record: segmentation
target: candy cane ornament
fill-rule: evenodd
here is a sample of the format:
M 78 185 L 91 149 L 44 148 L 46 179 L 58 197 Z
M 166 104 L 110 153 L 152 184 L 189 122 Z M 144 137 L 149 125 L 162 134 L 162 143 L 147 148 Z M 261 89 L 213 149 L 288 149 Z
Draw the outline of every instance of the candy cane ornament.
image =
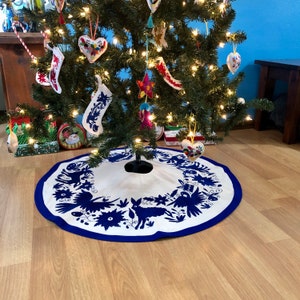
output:
M 12 25 L 13 30 L 15 34 L 28 54 L 33 61 L 37 61 L 37 57 L 33 55 L 23 40 L 20 36 L 16 28 L 17 25 L 21 27 L 23 31 L 23 33 L 26 33 L 28 31 L 24 28 L 23 24 L 18 21 L 14 21 Z M 37 71 L 36 76 L 35 78 L 37 83 L 42 85 L 45 86 L 50 86 L 50 83 L 46 75 L 46 74 L 43 73 L 39 71 Z M 43 35 L 44 39 L 47 39 L 47 35 L 42 32 L 40 33 Z

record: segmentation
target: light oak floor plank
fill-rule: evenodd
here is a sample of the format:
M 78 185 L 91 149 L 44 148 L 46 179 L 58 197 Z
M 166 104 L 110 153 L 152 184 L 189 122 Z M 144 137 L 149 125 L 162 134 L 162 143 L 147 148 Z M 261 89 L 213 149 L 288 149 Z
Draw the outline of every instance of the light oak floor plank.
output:
M 89 149 L 72 150 L 46 155 L 16 158 L 7 152 L 5 125 L 0 126 L 0 299 L 19 300 L 61 299 L 66 300 L 115 299 L 170 300 L 184 299 L 242 300 L 246 299 L 299 300 L 300 291 L 300 144 L 288 145 L 281 142 L 282 134 L 277 130 L 257 131 L 253 129 L 235 130 L 219 144 L 206 147 L 205 156 L 227 166 L 240 181 L 243 191 L 243 199 L 237 209 L 227 218 L 213 227 L 195 234 L 178 238 L 166 239 L 145 243 L 120 243 L 101 241 L 86 238 L 64 231 L 42 217 L 37 210 L 34 203 L 34 192 L 38 180 L 56 163 L 90 151 Z

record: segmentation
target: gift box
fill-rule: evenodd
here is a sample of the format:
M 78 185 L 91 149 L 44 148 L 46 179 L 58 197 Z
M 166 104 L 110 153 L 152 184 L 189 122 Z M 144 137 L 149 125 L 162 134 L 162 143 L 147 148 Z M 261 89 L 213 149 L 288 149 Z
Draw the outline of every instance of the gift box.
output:
M 6 126 L 6 131 L 9 136 L 11 131 L 14 133 L 17 139 L 17 149 L 14 151 L 12 151 L 16 157 L 23 156 L 35 155 L 53 153 L 59 151 L 59 145 L 57 141 L 57 133 L 56 122 L 46 119 L 44 124 L 48 132 L 48 136 L 42 137 L 37 141 L 30 142 L 31 137 L 30 133 L 30 129 L 31 125 L 30 118 L 21 116 L 23 117 L 12 117 L 9 124 Z
M 46 154 L 54 153 L 59 152 L 60 148 L 58 142 L 56 141 L 49 141 L 51 142 L 46 142 L 38 144 L 28 145 L 30 144 L 24 144 L 18 145 L 17 151 L 15 152 L 15 156 L 18 157 L 35 155 Z
M 178 140 L 176 136 L 179 132 L 179 130 L 169 130 L 164 132 L 164 140 L 166 144 L 166 145 L 171 146 L 181 145 L 181 141 Z M 194 137 L 194 141 L 196 142 L 197 141 L 205 142 L 205 137 L 198 132 L 197 131 Z M 188 139 L 190 139 L 189 136 Z
M 12 128 L 16 125 L 29 124 L 30 124 L 31 120 L 30 121 L 30 117 L 26 116 L 12 116 L 10 120 L 10 124 Z

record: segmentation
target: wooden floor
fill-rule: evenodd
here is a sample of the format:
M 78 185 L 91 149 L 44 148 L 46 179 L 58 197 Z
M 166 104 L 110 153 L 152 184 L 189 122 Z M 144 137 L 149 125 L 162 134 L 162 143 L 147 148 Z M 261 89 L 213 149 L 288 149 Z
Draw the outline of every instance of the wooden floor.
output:
M 250 129 L 232 131 L 222 144 L 206 147 L 205 155 L 229 167 L 239 180 L 243 189 L 243 199 L 237 209 L 225 220 L 213 227 L 190 236 L 145 243 L 120 243 L 100 241 L 81 237 L 64 231 L 42 217 L 37 210 L 34 203 L 34 194 L 36 182 L 57 162 L 89 151 L 87 149 L 30 157 L 16 158 L 7 152 L 6 137 L 4 125 L 0 125 L 0 189 L 1 193 L 0 208 L 0 300 L 71 300 L 120 299 L 124 300 L 137 299 L 189 299 L 243 299 L 283 299 L 287 300 L 300 299 L 300 144 L 288 145 L 281 143 L 281 132 L 269 130 L 260 132 Z

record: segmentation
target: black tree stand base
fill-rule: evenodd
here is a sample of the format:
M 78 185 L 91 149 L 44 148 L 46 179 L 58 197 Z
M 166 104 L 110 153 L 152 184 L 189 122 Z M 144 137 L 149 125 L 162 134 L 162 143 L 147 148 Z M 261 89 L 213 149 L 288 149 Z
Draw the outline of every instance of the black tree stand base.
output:
M 143 160 L 141 160 L 139 155 L 136 155 L 136 160 L 126 163 L 124 167 L 127 172 L 137 173 L 142 174 L 146 174 L 151 172 L 153 168 L 153 165 L 150 163 Z

